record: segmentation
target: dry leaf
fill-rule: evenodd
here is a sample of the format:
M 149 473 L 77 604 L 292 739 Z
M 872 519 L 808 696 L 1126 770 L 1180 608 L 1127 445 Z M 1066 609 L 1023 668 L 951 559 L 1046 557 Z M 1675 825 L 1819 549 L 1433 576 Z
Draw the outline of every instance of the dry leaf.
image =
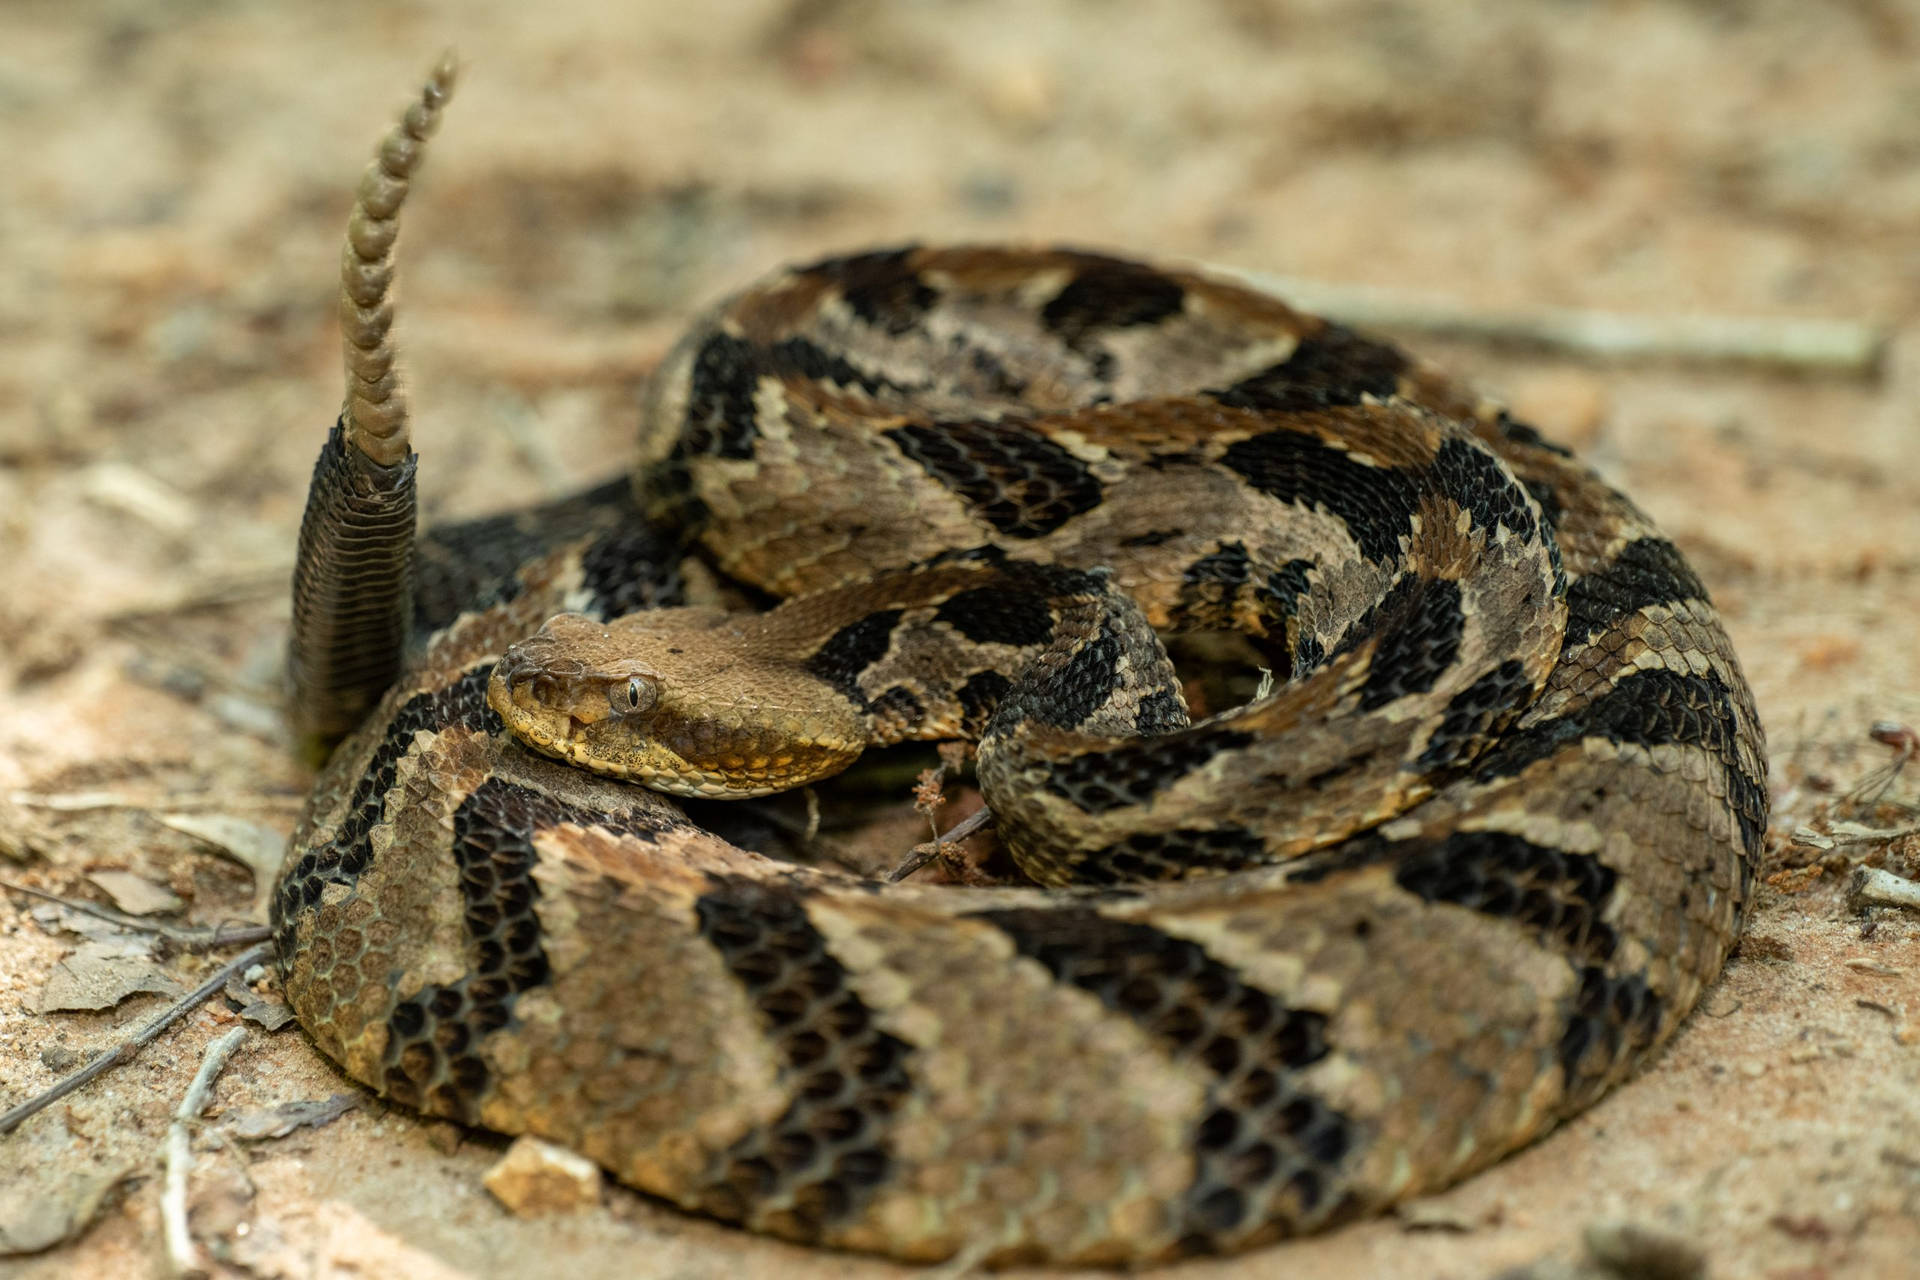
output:
M 179 995 L 183 989 L 157 966 L 143 948 L 129 949 L 125 944 L 88 942 L 56 965 L 41 990 L 38 1013 L 107 1009 L 136 993 Z
M 46 903 L 34 907 L 30 912 L 31 918 L 49 933 L 65 933 L 94 942 L 109 944 L 123 950 L 131 948 L 147 949 L 150 944 L 149 936 L 134 930 L 128 925 L 62 904 Z
M 179 911 L 184 906 L 182 899 L 169 890 L 125 870 L 103 870 L 90 873 L 86 878 L 109 895 L 118 910 L 131 915 L 167 914 Z
M 244 1141 L 256 1141 L 283 1137 L 302 1127 L 322 1128 L 359 1104 L 359 1094 L 339 1093 L 325 1099 L 292 1101 L 274 1106 L 234 1113 L 227 1117 L 225 1128 L 233 1136 Z
M 264 921 L 272 889 L 288 842 L 288 832 L 245 819 L 219 814 L 173 812 L 156 815 L 163 824 L 199 839 L 251 869 L 254 876 L 255 897 L 252 917 Z
M 0 1257 L 39 1252 L 79 1235 L 96 1216 L 106 1196 L 132 1172 L 71 1171 L 62 1173 L 49 1170 L 45 1183 L 11 1187 L 0 1193 Z
M 279 1000 L 260 997 L 236 975 L 228 980 L 223 990 L 227 997 L 239 1004 L 239 1015 L 270 1031 L 279 1031 L 295 1017 L 289 1005 Z

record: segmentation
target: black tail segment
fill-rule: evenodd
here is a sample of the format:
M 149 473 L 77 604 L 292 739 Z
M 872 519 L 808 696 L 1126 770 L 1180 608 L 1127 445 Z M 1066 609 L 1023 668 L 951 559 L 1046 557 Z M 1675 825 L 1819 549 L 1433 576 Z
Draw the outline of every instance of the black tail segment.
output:
M 302 738 L 317 755 L 353 729 L 397 676 L 407 648 L 413 601 L 413 564 L 416 521 L 415 456 L 410 454 L 393 466 L 383 466 L 347 444 L 342 426 L 336 423 L 315 465 L 300 533 L 294 576 L 289 663 L 293 720 Z

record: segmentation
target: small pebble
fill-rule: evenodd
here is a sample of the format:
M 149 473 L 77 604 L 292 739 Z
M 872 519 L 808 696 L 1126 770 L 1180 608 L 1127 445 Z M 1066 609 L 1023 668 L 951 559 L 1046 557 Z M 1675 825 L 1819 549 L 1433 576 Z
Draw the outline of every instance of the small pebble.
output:
M 42 1050 L 40 1057 L 42 1062 L 49 1070 L 64 1073 L 79 1065 L 82 1060 L 82 1055 L 75 1051 L 62 1045 L 52 1045 Z
M 1591 1258 L 1614 1275 L 1635 1280 L 1695 1280 L 1706 1275 L 1706 1257 L 1691 1241 L 1666 1231 L 1629 1222 L 1602 1222 L 1589 1225 L 1583 1234 L 1586 1247 Z
M 505 1156 L 483 1175 L 483 1185 L 514 1214 L 524 1217 L 575 1212 L 598 1204 L 601 1194 L 601 1173 L 597 1166 L 570 1150 L 529 1136 L 521 1136 L 513 1142 Z
M 1001 123 L 1023 129 L 1038 129 L 1050 123 L 1058 112 L 1060 95 L 1057 82 L 1047 68 L 1037 63 L 1020 63 L 999 67 L 982 85 L 984 103 L 988 109 Z

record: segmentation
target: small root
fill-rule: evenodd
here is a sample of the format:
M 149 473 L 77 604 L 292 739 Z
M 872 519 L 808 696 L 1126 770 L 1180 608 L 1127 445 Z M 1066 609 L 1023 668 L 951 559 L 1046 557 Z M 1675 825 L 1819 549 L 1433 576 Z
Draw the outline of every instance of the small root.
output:
M 164 1178 L 161 1199 L 161 1213 L 170 1275 L 178 1277 L 204 1277 L 210 1273 L 199 1257 L 188 1223 L 188 1185 L 192 1161 L 190 1127 L 209 1104 L 212 1085 L 234 1050 L 247 1034 L 245 1027 L 235 1027 L 208 1045 L 200 1066 L 173 1117 L 164 1142 Z
M 265 941 L 271 936 L 271 929 L 264 925 L 225 923 L 210 928 L 177 926 L 134 916 L 96 904 L 51 893 L 0 878 L 0 889 L 52 903 L 132 931 L 156 935 L 183 951 L 200 951 Z

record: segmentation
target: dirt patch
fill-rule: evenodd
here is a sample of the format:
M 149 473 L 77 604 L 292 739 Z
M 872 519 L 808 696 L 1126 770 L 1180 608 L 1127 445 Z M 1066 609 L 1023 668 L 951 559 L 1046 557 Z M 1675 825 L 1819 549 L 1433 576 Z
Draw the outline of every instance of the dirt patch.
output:
M 16 3 L 0 15 L 0 612 L 0 874 L 106 902 L 88 872 L 127 871 L 187 901 L 198 923 L 246 914 L 253 876 L 191 819 L 235 819 L 242 852 L 289 826 L 307 781 L 276 704 L 287 573 L 308 470 L 338 400 L 331 280 L 351 187 L 372 143 L 443 45 L 457 44 L 469 65 L 402 245 L 402 332 L 430 515 L 470 514 L 552 495 L 620 469 L 643 376 L 695 307 L 780 262 L 873 243 L 970 238 L 1064 241 L 1423 294 L 1478 308 L 1571 307 L 1877 322 L 1894 336 L 1878 376 L 1857 380 L 1642 362 L 1618 366 L 1415 339 L 1578 446 L 1665 525 L 1710 583 L 1751 676 L 1775 754 L 1774 862 L 1745 946 L 1702 1010 L 1651 1071 L 1545 1142 L 1399 1219 L 1179 1273 L 1487 1276 L 1507 1266 L 1580 1256 L 1585 1226 L 1619 1219 L 1684 1235 L 1722 1276 L 1894 1275 L 1920 1253 L 1920 920 L 1895 913 L 1869 926 L 1846 908 L 1835 869 L 1865 857 L 1912 870 L 1901 843 L 1788 844 L 1816 807 L 1887 762 L 1873 720 L 1920 721 L 1920 481 L 1912 464 L 1920 390 L 1920 9 L 1890 0 L 1418 6 L 1380 0 L 883 4 L 846 0 L 623 5 Z M 328 1125 L 204 1155 L 195 1183 L 257 1274 L 884 1277 L 903 1269 L 769 1244 L 613 1190 L 600 1212 L 513 1220 L 480 1187 L 503 1142 L 365 1102 Z M 36 1193 L 40 1224 L 102 1205 L 76 1242 L 4 1264 L 0 1275 L 127 1275 L 159 1267 L 156 1149 L 202 1049 L 236 1014 L 215 1006 L 186 1021 L 141 1058 L 0 1143 L 0 1218 Z M 106 1012 L 39 1013 L 44 978 L 73 947 L 20 898 L 0 898 L 0 1100 L 33 1092 L 157 1005 L 139 995 Z M 218 1085 L 214 1121 L 346 1088 L 297 1031 L 254 1032 Z M 162 966 L 185 984 L 213 963 L 188 957 Z

